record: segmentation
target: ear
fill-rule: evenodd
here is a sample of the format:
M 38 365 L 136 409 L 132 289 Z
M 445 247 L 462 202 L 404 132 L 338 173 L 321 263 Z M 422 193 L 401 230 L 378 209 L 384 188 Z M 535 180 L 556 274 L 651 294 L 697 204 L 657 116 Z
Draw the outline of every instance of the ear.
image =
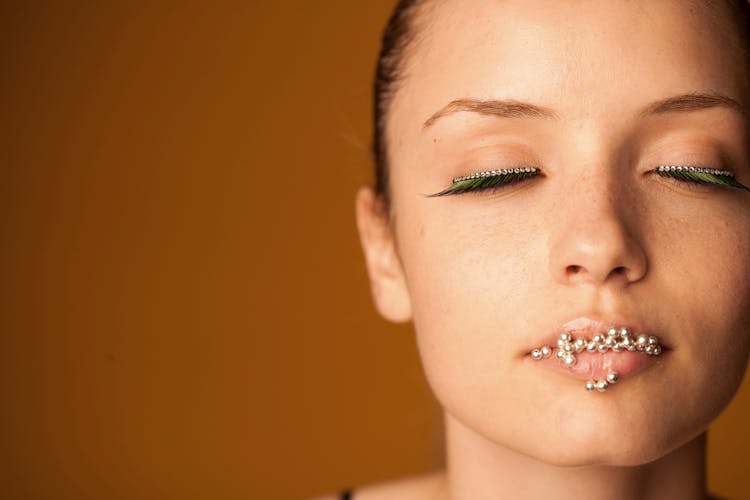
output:
M 385 319 L 394 322 L 406 322 L 412 319 L 411 303 L 402 266 L 397 252 L 395 239 L 391 222 L 382 200 L 371 187 L 361 187 L 357 193 L 355 207 L 358 231 L 366 262 L 372 294 L 376 308 Z

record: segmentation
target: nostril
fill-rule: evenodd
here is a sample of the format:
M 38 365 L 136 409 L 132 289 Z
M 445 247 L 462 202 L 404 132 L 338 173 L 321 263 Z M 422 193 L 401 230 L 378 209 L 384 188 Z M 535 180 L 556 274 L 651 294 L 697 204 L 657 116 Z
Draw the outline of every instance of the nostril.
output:
M 568 275 L 576 275 L 581 272 L 582 267 L 578 265 L 570 265 L 567 267 L 567 271 Z

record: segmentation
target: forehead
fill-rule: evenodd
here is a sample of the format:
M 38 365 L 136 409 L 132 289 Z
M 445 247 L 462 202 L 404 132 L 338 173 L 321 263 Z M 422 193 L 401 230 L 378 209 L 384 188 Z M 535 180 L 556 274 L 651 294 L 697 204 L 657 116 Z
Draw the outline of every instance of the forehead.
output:
M 640 109 L 644 103 L 677 94 L 701 91 L 717 91 L 744 103 L 747 83 L 746 59 L 739 47 L 741 43 L 722 2 L 698 2 L 687 0 L 476 0 L 446 0 L 432 3 L 422 13 L 420 34 L 406 66 L 405 78 L 391 108 L 392 121 L 402 142 L 436 111 L 451 101 L 462 98 L 521 100 L 552 108 L 565 119 L 580 120 Z

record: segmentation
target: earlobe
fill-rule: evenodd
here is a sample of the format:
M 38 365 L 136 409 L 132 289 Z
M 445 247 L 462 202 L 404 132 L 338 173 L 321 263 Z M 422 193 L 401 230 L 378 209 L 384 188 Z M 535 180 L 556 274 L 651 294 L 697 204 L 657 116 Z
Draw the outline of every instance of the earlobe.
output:
M 371 187 L 361 187 L 357 193 L 355 207 L 358 231 L 365 258 L 373 298 L 376 308 L 385 319 L 394 322 L 403 322 L 410 321 L 412 316 L 410 298 L 402 266 L 398 255 L 391 222 L 382 200 Z

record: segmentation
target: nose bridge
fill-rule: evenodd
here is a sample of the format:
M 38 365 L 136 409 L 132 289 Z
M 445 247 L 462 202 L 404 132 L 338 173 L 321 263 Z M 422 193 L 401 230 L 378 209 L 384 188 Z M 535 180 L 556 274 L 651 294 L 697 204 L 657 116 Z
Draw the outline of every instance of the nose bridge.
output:
M 571 179 L 571 185 L 565 189 L 566 193 L 554 211 L 554 222 L 550 245 L 550 271 L 557 281 L 569 285 L 589 284 L 596 285 L 613 282 L 624 284 L 641 279 L 646 271 L 646 255 L 632 228 L 636 215 L 634 201 L 624 186 L 628 183 L 617 182 L 614 168 L 598 167 L 581 168 L 576 179 Z
M 618 193 L 616 182 L 611 174 L 600 169 L 594 172 L 588 171 L 579 176 L 564 206 L 571 212 L 569 219 L 572 226 L 584 231 L 588 228 L 596 227 L 602 230 L 610 230 L 614 227 L 605 227 L 601 225 L 618 226 L 623 223 L 620 205 L 626 202 L 624 192 Z

